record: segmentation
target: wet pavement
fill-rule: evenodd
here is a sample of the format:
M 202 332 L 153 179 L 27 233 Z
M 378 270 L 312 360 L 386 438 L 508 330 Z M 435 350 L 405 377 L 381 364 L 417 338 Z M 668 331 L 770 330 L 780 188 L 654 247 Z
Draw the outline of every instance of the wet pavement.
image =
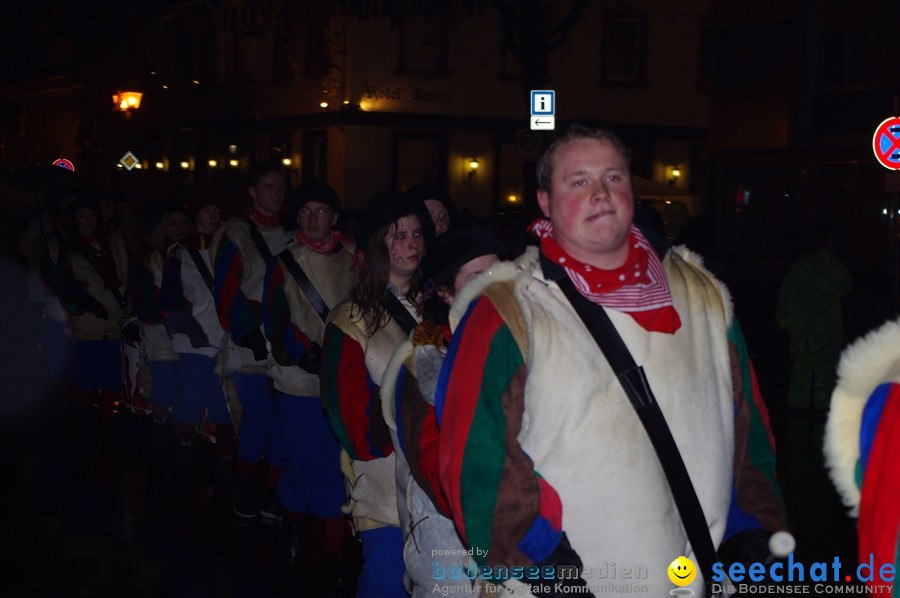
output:
M 307 540 L 300 558 L 291 564 L 282 557 L 280 524 L 259 520 L 240 520 L 231 514 L 231 495 L 219 497 L 213 488 L 213 446 L 202 441 L 195 446 L 193 465 L 184 468 L 170 456 L 160 456 L 149 451 L 149 418 L 125 413 L 116 417 L 114 432 L 95 423 L 73 422 L 73 417 L 35 417 L 7 423 L 3 440 L 2 537 L 0 541 L 0 594 L 5 596 L 130 597 L 276 596 L 293 597 L 338 595 L 320 584 L 320 564 L 315 557 L 317 544 L 314 524 L 305 529 Z

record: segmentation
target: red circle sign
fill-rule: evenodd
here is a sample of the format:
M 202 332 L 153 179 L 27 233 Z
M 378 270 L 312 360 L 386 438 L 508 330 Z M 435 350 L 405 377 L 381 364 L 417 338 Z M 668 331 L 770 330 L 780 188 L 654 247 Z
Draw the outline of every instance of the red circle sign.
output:
M 891 117 L 884 120 L 876 129 L 873 138 L 873 149 L 876 158 L 881 165 L 891 170 L 900 170 L 900 117 Z
M 61 158 L 54 161 L 53 164 L 55 166 L 61 167 L 74 172 L 74 166 L 72 162 L 63 158 Z

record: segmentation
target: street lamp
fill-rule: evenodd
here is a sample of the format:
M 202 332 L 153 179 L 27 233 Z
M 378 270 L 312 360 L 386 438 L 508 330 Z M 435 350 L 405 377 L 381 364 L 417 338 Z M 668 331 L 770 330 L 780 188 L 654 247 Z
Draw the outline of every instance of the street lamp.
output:
M 141 92 L 131 91 L 118 91 L 117 93 L 112 95 L 112 98 L 117 110 L 125 112 L 130 116 L 130 109 L 139 109 L 143 95 Z

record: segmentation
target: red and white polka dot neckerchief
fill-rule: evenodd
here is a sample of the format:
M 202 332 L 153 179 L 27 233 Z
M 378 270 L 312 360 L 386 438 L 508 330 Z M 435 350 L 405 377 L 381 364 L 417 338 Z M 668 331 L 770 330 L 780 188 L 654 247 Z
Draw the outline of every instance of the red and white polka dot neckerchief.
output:
M 541 250 L 549 259 L 563 268 L 578 291 L 592 302 L 630 315 L 642 327 L 649 331 L 673 334 L 681 325 L 680 319 L 674 307 L 663 267 L 653 248 L 637 227 L 632 224 L 629 234 L 629 252 L 626 262 L 620 267 L 613 270 L 605 270 L 585 264 L 569 256 L 553 237 L 553 227 L 548 219 L 539 219 L 528 228 L 539 237 Z

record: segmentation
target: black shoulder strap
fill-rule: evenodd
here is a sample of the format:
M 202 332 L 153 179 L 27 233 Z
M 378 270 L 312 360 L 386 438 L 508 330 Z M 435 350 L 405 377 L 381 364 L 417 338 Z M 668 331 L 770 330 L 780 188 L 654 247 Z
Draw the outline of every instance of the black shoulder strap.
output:
M 254 223 L 250 221 L 249 225 L 250 229 L 250 235 L 257 247 L 266 265 L 272 259 L 273 255 L 271 251 Z
M 115 287 L 108 287 L 108 289 L 124 312 L 127 307 L 128 303 L 128 298 L 124 295 Z M 91 255 L 86 252 L 82 252 L 82 254 L 88 262 L 95 270 L 102 280 L 103 278 L 103 272 L 100 266 Z
M 408 335 L 415 329 L 418 323 L 415 319 L 403 305 L 400 301 L 393 293 L 389 292 L 389 296 L 387 306 L 388 311 L 397 324 L 402 328 L 404 332 Z
M 703 511 L 677 446 L 651 389 L 642 367 L 637 365 L 603 307 L 592 303 L 577 291 L 565 271 L 541 254 L 541 265 L 545 276 L 558 284 L 592 335 L 615 372 L 650 439 L 662 466 L 687 535 L 707 584 L 708 593 L 712 580 L 712 568 L 717 559 L 715 550 Z
M 195 247 L 186 247 L 189 253 L 210 292 L 213 292 L 214 280 L 213 276 L 199 252 Z
M 324 323 L 327 322 L 327 317 L 329 309 L 326 303 L 308 277 L 300 266 L 295 260 L 289 249 L 285 249 L 277 255 L 284 265 L 292 275 L 300 288 L 304 293 L 312 306 Z

